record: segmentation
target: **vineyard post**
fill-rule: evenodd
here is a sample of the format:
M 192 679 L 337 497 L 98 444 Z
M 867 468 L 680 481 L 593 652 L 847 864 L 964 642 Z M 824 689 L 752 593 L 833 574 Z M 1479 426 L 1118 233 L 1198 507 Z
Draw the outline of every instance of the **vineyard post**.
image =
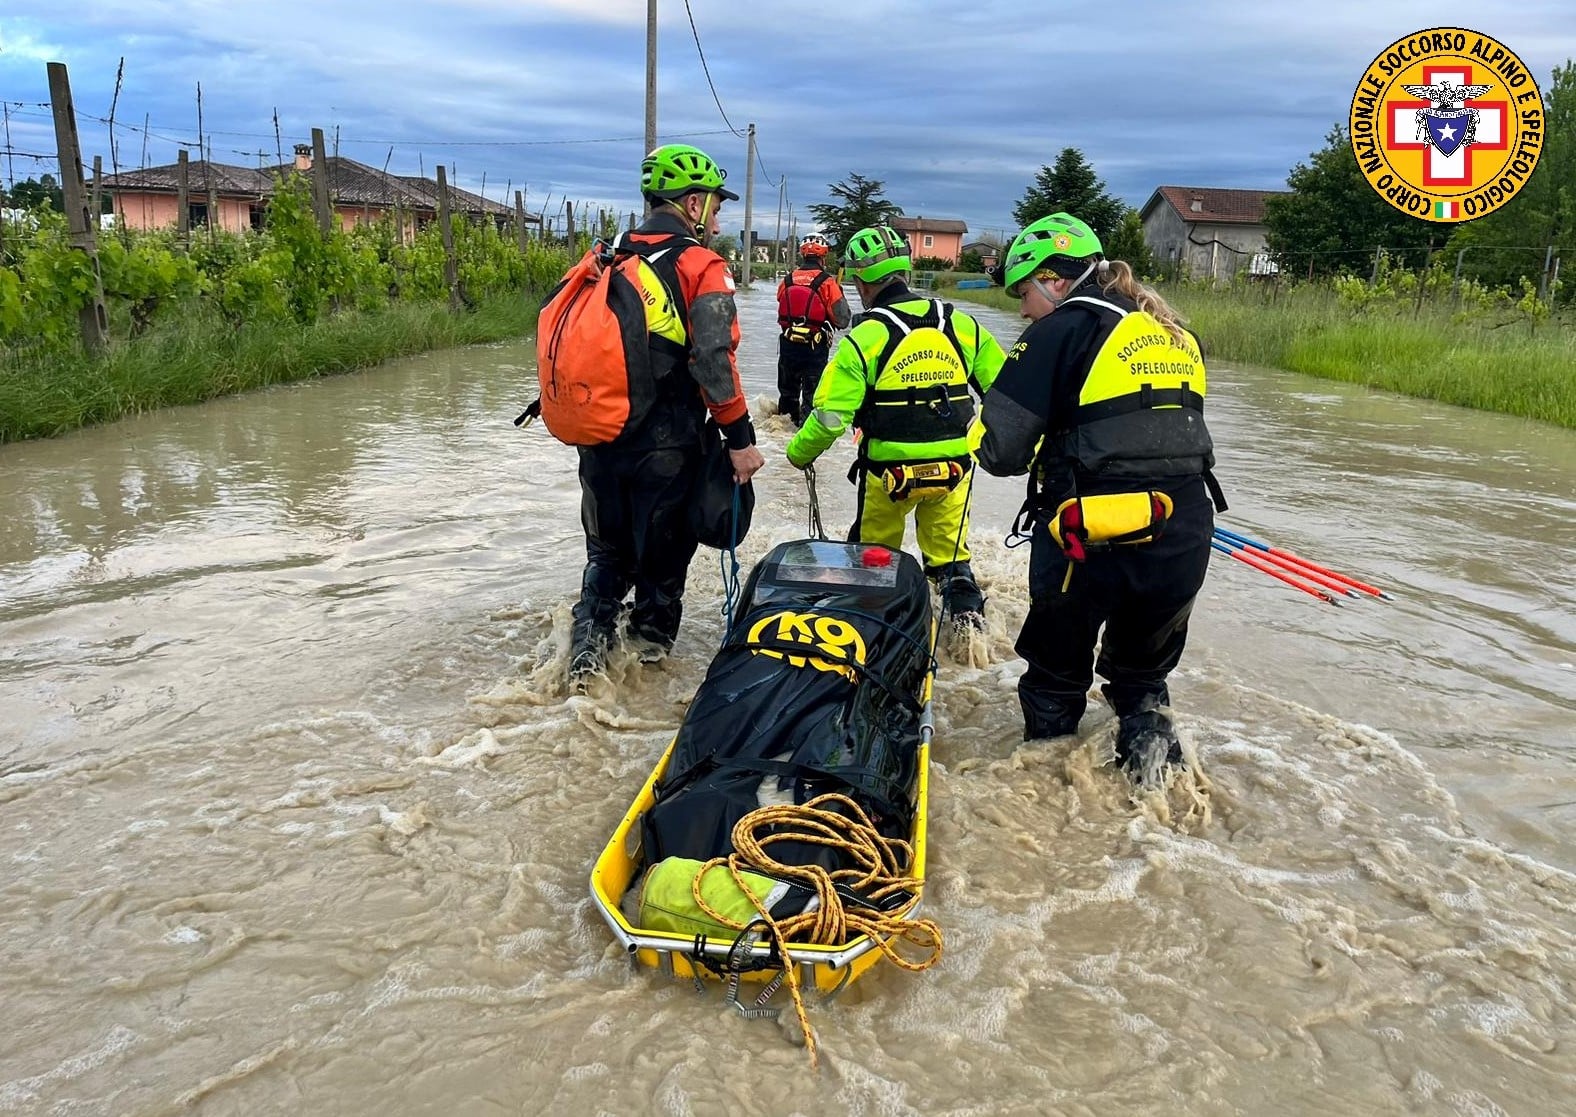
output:
M 444 258 L 444 274 L 449 293 L 450 310 L 457 312 L 463 308 L 463 302 L 459 287 L 458 272 L 445 167 L 440 163 L 436 168 L 436 176 L 438 191 L 438 213 Z
M 184 148 L 177 152 L 177 232 L 182 243 L 187 244 L 189 239 L 190 223 L 189 198 L 189 154 Z
M 332 232 L 332 214 L 330 206 L 328 183 L 328 173 L 324 134 L 322 128 L 313 128 L 311 133 L 313 150 L 311 171 L 313 194 L 313 206 L 320 229 L 325 236 Z
M 82 176 L 81 156 L 66 64 L 52 62 L 47 64 L 48 80 L 66 214 L 71 245 L 86 255 L 91 278 L 88 301 L 80 310 L 81 333 L 85 349 L 92 355 L 100 355 L 107 347 L 107 317 L 93 221 L 88 211 L 88 199 Z

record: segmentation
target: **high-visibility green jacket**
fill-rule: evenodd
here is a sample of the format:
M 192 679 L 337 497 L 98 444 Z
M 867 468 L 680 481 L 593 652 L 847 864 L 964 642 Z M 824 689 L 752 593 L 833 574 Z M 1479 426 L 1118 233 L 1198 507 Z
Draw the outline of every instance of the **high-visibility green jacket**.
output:
M 798 467 L 810 463 L 851 426 L 864 432 L 859 456 L 871 462 L 914 462 L 969 458 L 967 431 L 975 410 L 970 390 L 981 397 L 989 389 L 1006 358 L 1001 346 L 973 317 L 942 302 L 916 296 L 901 282 L 887 287 L 838 345 L 818 384 L 811 413 L 787 446 L 787 458 Z

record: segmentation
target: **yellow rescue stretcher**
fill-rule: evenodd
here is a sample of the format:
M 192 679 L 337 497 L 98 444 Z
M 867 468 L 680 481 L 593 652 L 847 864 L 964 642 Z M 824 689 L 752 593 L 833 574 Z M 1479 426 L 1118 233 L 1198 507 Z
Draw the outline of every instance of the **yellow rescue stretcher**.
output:
M 913 859 L 902 871 L 910 884 L 880 902 L 884 922 L 911 921 L 921 906 L 927 856 L 928 763 L 933 735 L 934 632 L 928 590 L 918 561 L 899 551 L 824 540 L 802 540 L 779 545 L 757 565 L 746 585 L 731 630 L 677 733 L 597 858 L 590 880 L 593 902 L 634 965 L 700 984 L 707 975 L 727 981 L 730 1001 L 749 1017 L 777 1012 L 761 1008 L 794 966 L 792 985 L 830 998 L 883 959 L 901 936 L 858 934 L 841 944 L 788 940 L 785 958 L 770 934 L 753 926 L 734 934 L 690 934 L 639 926 L 629 901 L 647 869 L 653 810 L 660 804 L 676 754 L 693 756 L 707 732 L 728 737 L 730 723 L 752 741 L 772 741 L 773 721 L 792 722 L 799 741 L 827 698 L 863 705 L 858 719 L 834 712 L 826 724 L 872 724 L 889 731 L 895 751 L 880 745 L 867 748 L 868 778 L 850 777 L 859 789 L 901 787 L 903 815 L 888 811 L 889 820 L 907 815 L 907 829 L 892 835 L 907 841 Z M 759 761 L 758 770 L 794 778 L 806 775 L 819 790 L 821 775 L 791 763 Z M 742 709 L 748 696 L 774 693 L 793 713 Z M 738 999 L 739 982 L 770 983 L 752 1007 Z M 705 769 L 752 768 L 747 760 L 734 765 L 725 759 Z M 715 849 L 685 854 L 703 859 L 728 852 Z M 708 715 L 709 691 L 723 693 Z M 841 743 L 830 752 L 846 758 L 849 749 Z M 796 697 L 812 705 L 794 708 Z M 939 958 L 939 930 L 933 947 Z

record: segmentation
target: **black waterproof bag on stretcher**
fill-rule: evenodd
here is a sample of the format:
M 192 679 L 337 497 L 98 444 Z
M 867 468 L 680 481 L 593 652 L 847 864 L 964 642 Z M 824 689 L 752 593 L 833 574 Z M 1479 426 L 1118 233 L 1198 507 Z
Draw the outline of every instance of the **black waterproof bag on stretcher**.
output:
M 598 860 L 592 879 L 592 895 L 613 932 L 639 963 L 692 976 L 698 948 L 724 957 L 735 944 L 734 934 L 707 935 L 666 917 L 660 928 L 640 925 L 662 909 L 641 892 L 660 872 L 733 854 L 732 832 L 737 821 L 764 805 L 803 804 L 824 793 L 839 793 L 854 802 L 883 836 L 908 842 L 913 852 L 907 875 L 924 878 L 926 770 L 929 756 L 932 620 L 928 587 L 921 565 L 905 552 L 864 544 L 803 540 L 779 544 L 757 564 L 747 580 L 724 645 L 715 656 L 677 734 Z M 791 944 L 789 963 L 805 966 L 805 986 L 835 990 L 882 957 L 874 942 L 864 936 L 840 945 Z M 770 846 L 771 857 L 782 864 L 846 868 L 836 846 L 779 840 Z M 882 900 L 882 911 L 904 917 L 918 908 L 918 894 L 903 892 Z M 703 893 L 733 886 L 725 866 L 708 874 Z M 683 887 L 668 886 L 665 895 L 686 902 L 687 878 Z

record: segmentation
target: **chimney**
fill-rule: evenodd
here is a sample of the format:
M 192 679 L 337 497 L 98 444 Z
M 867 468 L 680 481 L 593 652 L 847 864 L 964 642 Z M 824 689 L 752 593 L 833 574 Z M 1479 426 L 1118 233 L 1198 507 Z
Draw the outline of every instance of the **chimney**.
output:
M 1190 203 L 1190 210 L 1195 213 L 1200 213 L 1203 209 L 1203 202 L 1201 197 L 1197 196 L 1192 196 Z
M 294 167 L 299 171 L 310 171 L 312 167 L 312 147 L 308 144 L 295 144 L 294 149 Z

